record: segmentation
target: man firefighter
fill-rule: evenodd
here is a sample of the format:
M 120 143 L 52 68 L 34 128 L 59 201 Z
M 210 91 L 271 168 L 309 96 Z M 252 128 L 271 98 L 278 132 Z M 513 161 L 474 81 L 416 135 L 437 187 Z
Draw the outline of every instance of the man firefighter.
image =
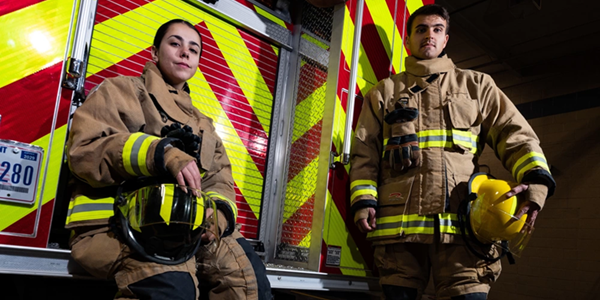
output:
M 202 46 L 200 32 L 187 21 L 176 19 L 163 24 L 157 31 L 151 51 L 153 61 L 146 63 L 141 77 L 122 76 L 107 79 L 91 92 L 83 105 L 75 112 L 67 146 L 69 167 L 77 179 L 69 207 L 66 227 L 74 231 L 71 246 L 73 259 L 95 277 L 115 279 L 119 291 L 116 298 L 129 299 L 170 299 L 193 300 L 199 298 L 197 270 L 201 281 L 206 280 L 204 294 L 216 299 L 271 299 L 270 290 L 264 266 L 250 245 L 235 228 L 237 212 L 231 166 L 224 147 L 211 120 L 193 106 L 187 81 L 193 77 L 198 67 Z M 154 178 L 167 178 L 172 184 L 154 183 L 149 186 L 135 186 Z M 200 247 L 201 236 L 210 245 Z M 121 193 L 128 185 L 133 186 L 128 193 Z M 203 236 L 197 228 L 208 227 Z M 219 244 L 211 244 L 216 237 L 221 237 Z M 200 256 L 198 267 L 195 255 Z M 213 217 L 213 223 L 204 222 Z
M 457 68 L 443 51 L 448 41 L 449 15 L 445 8 L 438 5 L 426 5 L 415 11 L 408 20 L 406 45 L 411 54 L 405 61 L 406 71 L 381 81 L 366 94 L 351 151 L 351 205 L 357 227 L 373 242 L 380 281 L 386 299 L 417 299 L 427 285 L 431 274 L 436 288 L 436 299 L 486 299 L 491 283 L 497 279 L 501 270 L 500 260 L 490 263 L 469 252 L 460 235 L 457 214 L 461 201 L 467 197 L 469 178 L 479 170 L 478 158 L 487 143 L 519 184 L 505 193 L 508 197 L 518 194 L 522 200 L 516 218 L 527 214 L 527 224 L 533 224 L 547 197 L 552 195 L 555 185 L 537 137 L 529 124 L 487 74 Z M 497 251 L 495 247 L 489 247 L 489 252 Z

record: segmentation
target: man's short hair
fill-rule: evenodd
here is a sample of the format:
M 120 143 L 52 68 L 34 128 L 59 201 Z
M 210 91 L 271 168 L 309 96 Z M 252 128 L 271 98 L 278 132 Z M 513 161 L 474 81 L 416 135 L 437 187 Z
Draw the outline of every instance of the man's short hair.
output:
M 436 4 L 432 4 L 428 5 L 424 5 L 411 14 L 407 22 L 407 30 L 408 36 L 411 36 L 412 24 L 415 18 L 420 15 L 428 16 L 429 15 L 436 15 L 440 17 L 446 21 L 446 34 L 448 34 L 450 25 L 450 16 L 448 12 L 445 8 L 440 5 Z

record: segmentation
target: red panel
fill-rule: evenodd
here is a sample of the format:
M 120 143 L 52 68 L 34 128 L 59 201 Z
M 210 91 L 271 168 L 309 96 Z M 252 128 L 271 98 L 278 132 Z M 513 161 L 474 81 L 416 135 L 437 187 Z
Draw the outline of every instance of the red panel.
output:
M 242 225 L 240 232 L 247 238 L 257 238 L 258 234 L 258 227 L 259 223 L 250 206 L 235 184 L 236 199 L 235 199 L 238 209 L 238 216 L 237 223 Z
M 408 36 L 406 29 L 408 19 L 410 14 L 407 7 L 400 0 L 398 3 L 398 10 L 394 6 L 397 4 L 392 0 L 386 0 L 391 15 L 394 16 L 394 12 L 396 12 L 396 28 L 403 38 Z M 392 69 L 393 74 L 399 73 L 399 70 Z M 406 51 L 410 54 L 409 50 L 407 48 Z M 404 9 L 401 8 L 404 7 Z
M 38 225 L 38 231 L 35 238 L 23 237 L 17 237 L 5 235 L 0 235 L 0 244 L 18 245 L 22 246 L 41 247 L 46 247 L 48 242 L 49 232 L 54 204 L 54 199 L 53 199 L 42 206 L 41 210 L 40 221 Z M 31 227 L 31 224 L 35 224 L 37 209 L 26 216 L 10 226 L 6 228 L 3 232 L 22 232 L 25 227 Z
M 44 1 L 45 0 L 17 0 L 19 1 L 13 0 L 0 0 L 0 16 L 5 15 L 7 14 L 18 10 Z
M 326 81 L 327 77 L 327 72 L 312 64 L 306 62 L 301 68 L 299 74 L 299 78 L 298 82 L 302 82 L 303 84 L 301 88 L 298 88 L 297 103 L 298 104 L 304 100 L 312 94 L 316 90 L 324 85 Z
M 296 210 L 292 216 L 290 216 L 282 226 L 282 234 L 281 243 L 285 243 L 293 245 L 298 245 L 307 235 L 311 231 L 312 227 L 312 220 L 314 208 L 314 204 L 315 198 L 314 193 L 301 207 Z
M 277 73 L 278 57 L 271 46 L 271 45 L 243 31 L 238 29 L 239 32 L 254 60 L 260 72 L 272 95 L 274 94 Z
M 264 168 L 266 161 L 268 138 L 252 108 L 245 97 L 226 61 L 204 22 L 197 26 L 203 37 L 204 48 L 200 64 L 200 68 L 228 117 L 230 119 L 238 134 L 251 156 L 260 172 L 264 177 Z
M 365 4 L 363 14 L 363 24 L 361 38 L 361 43 L 364 49 L 378 81 L 389 77 L 389 72 L 390 60 L 383 43 L 387 43 L 387 45 L 391 50 L 391 41 L 383 40 L 378 31 L 367 5 Z
M 100 23 L 106 20 L 127 12 L 154 1 L 155 0 L 124 0 L 120 1 L 110 0 L 100 0 L 98 2 L 96 18 L 95 22 Z
M 62 61 L 1 88 L 0 89 L 0 95 L 3 95 L 2 104 L 0 107 L 1 122 L 0 139 L 7 139 L 16 140 L 21 142 L 30 143 L 48 134 L 51 130 L 51 128 L 60 78 L 60 73 L 62 65 Z M 57 128 L 66 124 L 70 103 L 70 93 L 67 92 L 61 99 L 59 105 L 59 114 L 60 118 L 57 121 Z
M 85 87 L 86 95 L 94 87 L 102 82 L 106 78 L 115 77 L 120 75 L 127 76 L 139 76 L 142 74 L 144 65 L 152 59 L 150 51 L 151 47 L 150 47 L 137 53 L 97 73 L 86 78 Z
M 319 155 L 320 147 L 319 148 L 322 129 L 322 120 L 321 120 L 306 132 L 297 140 L 292 145 L 290 149 L 290 163 L 288 173 L 288 182 L 291 180 L 314 160 Z

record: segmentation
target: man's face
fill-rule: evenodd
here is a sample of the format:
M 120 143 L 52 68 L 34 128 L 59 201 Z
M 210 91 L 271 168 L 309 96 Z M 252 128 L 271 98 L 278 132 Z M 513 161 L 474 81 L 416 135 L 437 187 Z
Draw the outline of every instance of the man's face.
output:
M 406 46 L 410 51 L 411 55 L 421 59 L 432 59 L 438 57 L 445 47 L 449 37 L 446 33 L 446 28 L 447 24 L 444 19 L 437 15 L 419 15 L 414 20 L 412 24 L 411 33 L 410 37 L 406 41 Z

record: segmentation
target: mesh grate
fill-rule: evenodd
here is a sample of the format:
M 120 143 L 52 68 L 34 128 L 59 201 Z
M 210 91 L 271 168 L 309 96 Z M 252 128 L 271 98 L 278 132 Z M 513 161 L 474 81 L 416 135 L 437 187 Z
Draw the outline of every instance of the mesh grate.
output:
M 248 238 L 257 238 L 267 152 L 269 141 L 268 136 L 271 124 L 271 117 L 278 62 L 278 49 L 248 33 L 208 14 L 184 1 L 172 0 L 155 1 L 149 0 L 99 0 L 85 86 L 86 94 L 106 78 L 120 75 L 139 76 L 146 62 L 151 60 L 151 45 L 158 26 L 169 20 L 177 18 L 190 21 L 201 32 L 203 48 L 199 69 L 195 77 L 189 80 L 193 103 L 201 112 L 213 119 L 216 130 L 223 142 L 232 165 L 232 170 L 236 188 L 236 199 L 239 214 L 238 223 L 242 225 L 241 232 Z
M 307 262 L 311 241 L 311 232 L 314 207 L 314 197 L 319 163 L 318 158 L 320 149 L 321 131 L 325 100 L 327 73 L 328 53 L 333 17 L 332 9 L 320 9 L 306 3 L 302 15 L 302 38 L 300 42 L 300 64 L 297 75 L 296 100 L 292 138 L 292 143 L 289 149 L 289 160 L 287 184 L 283 212 L 281 232 L 276 252 L 276 258 L 299 262 Z

